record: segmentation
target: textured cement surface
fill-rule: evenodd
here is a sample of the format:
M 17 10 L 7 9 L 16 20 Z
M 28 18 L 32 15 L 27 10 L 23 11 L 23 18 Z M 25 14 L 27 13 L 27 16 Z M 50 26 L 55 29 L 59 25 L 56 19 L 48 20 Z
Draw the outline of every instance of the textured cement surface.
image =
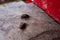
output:
M 0 5 L 0 40 L 52 40 L 54 38 L 60 37 L 60 24 L 57 23 L 50 17 L 41 9 L 32 3 L 28 4 L 25 3 L 21 1 L 19 2 L 14 2 L 6 4 Z M 21 19 L 21 15 L 24 14 L 28 14 L 30 17 L 30 19 L 26 20 Z M 20 27 L 22 26 L 19 26 L 23 23 L 27 23 L 29 25 L 24 29 L 26 30 L 21 30 Z

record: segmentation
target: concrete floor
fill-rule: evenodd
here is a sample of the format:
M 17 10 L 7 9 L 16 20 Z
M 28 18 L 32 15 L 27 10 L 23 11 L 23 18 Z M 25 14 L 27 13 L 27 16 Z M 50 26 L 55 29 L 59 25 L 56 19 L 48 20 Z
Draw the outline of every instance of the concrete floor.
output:
M 57 23 L 50 17 L 41 9 L 32 3 L 28 4 L 25 3 L 21 1 L 19 2 L 14 2 L 6 4 L 4 4 L 0 5 L 0 40 L 53 40 L 55 38 L 59 37 L 60 38 L 60 24 Z M 31 17 L 29 19 L 25 20 L 26 19 L 21 19 L 21 17 L 23 14 L 27 14 Z M 21 24 L 22 24 L 25 23 L 27 24 L 26 28 L 23 29 L 25 30 L 21 29 Z M 60 39 L 59 39 L 59 40 L 60 40 Z

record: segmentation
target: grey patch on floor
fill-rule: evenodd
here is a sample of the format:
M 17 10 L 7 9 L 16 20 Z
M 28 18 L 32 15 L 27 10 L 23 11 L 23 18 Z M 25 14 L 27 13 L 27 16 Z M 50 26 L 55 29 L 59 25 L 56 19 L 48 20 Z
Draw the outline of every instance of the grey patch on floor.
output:
M 58 30 L 49 30 L 51 31 L 47 31 L 43 32 L 40 34 L 32 38 L 29 39 L 32 40 L 52 40 L 56 38 L 58 38 L 60 40 L 59 37 L 60 39 L 60 31 Z
M 14 2 L 6 4 L 0 5 L 0 33 L 1 37 L 0 35 L 0 40 L 28 40 L 33 37 L 37 36 L 37 35 L 42 33 L 43 32 L 53 30 L 59 30 L 60 32 L 60 25 L 57 23 L 50 17 L 42 10 L 38 7 L 32 3 L 28 4 L 25 3 L 21 1 L 19 2 Z M 19 28 L 21 24 L 22 23 L 27 23 L 28 24 L 28 28 L 27 26 L 26 29 L 24 31 Z M 30 18 L 29 20 L 22 20 L 21 17 L 22 14 L 27 14 L 31 17 Z

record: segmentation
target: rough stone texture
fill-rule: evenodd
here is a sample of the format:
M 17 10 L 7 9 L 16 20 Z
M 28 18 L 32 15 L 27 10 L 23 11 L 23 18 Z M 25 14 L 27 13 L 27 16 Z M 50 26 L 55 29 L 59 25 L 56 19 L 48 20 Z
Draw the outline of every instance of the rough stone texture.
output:
M 2 4 L 11 2 L 18 1 L 22 1 L 20 0 L 0 0 L 0 4 Z
M 19 2 L 14 2 L 6 4 L 0 5 L 0 40 L 52 40 L 54 38 L 60 37 L 60 24 L 57 23 L 43 11 L 41 10 L 43 9 L 41 9 L 32 3 L 28 4 L 25 3 L 21 1 Z M 21 19 L 21 15 L 24 14 L 28 14 L 30 17 L 31 18 L 27 20 Z M 21 30 L 20 27 L 22 26 L 19 26 L 23 23 L 29 24 L 28 25 L 25 30 Z

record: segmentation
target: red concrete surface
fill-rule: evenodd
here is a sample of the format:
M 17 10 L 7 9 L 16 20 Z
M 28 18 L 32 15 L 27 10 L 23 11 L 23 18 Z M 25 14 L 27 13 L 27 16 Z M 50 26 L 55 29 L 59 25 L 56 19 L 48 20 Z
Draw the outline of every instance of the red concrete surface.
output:
M 34 0 L 33 2 L 38 6 L 44 10 L 46 10 L 44 11 L 48 13 L 47 14 L 51 16 L 53 18 L 58 22 L 60 23 L 60 0 Z M 27 4 L 28 3 L 32 2 L 32 0 L 26 0 Z

